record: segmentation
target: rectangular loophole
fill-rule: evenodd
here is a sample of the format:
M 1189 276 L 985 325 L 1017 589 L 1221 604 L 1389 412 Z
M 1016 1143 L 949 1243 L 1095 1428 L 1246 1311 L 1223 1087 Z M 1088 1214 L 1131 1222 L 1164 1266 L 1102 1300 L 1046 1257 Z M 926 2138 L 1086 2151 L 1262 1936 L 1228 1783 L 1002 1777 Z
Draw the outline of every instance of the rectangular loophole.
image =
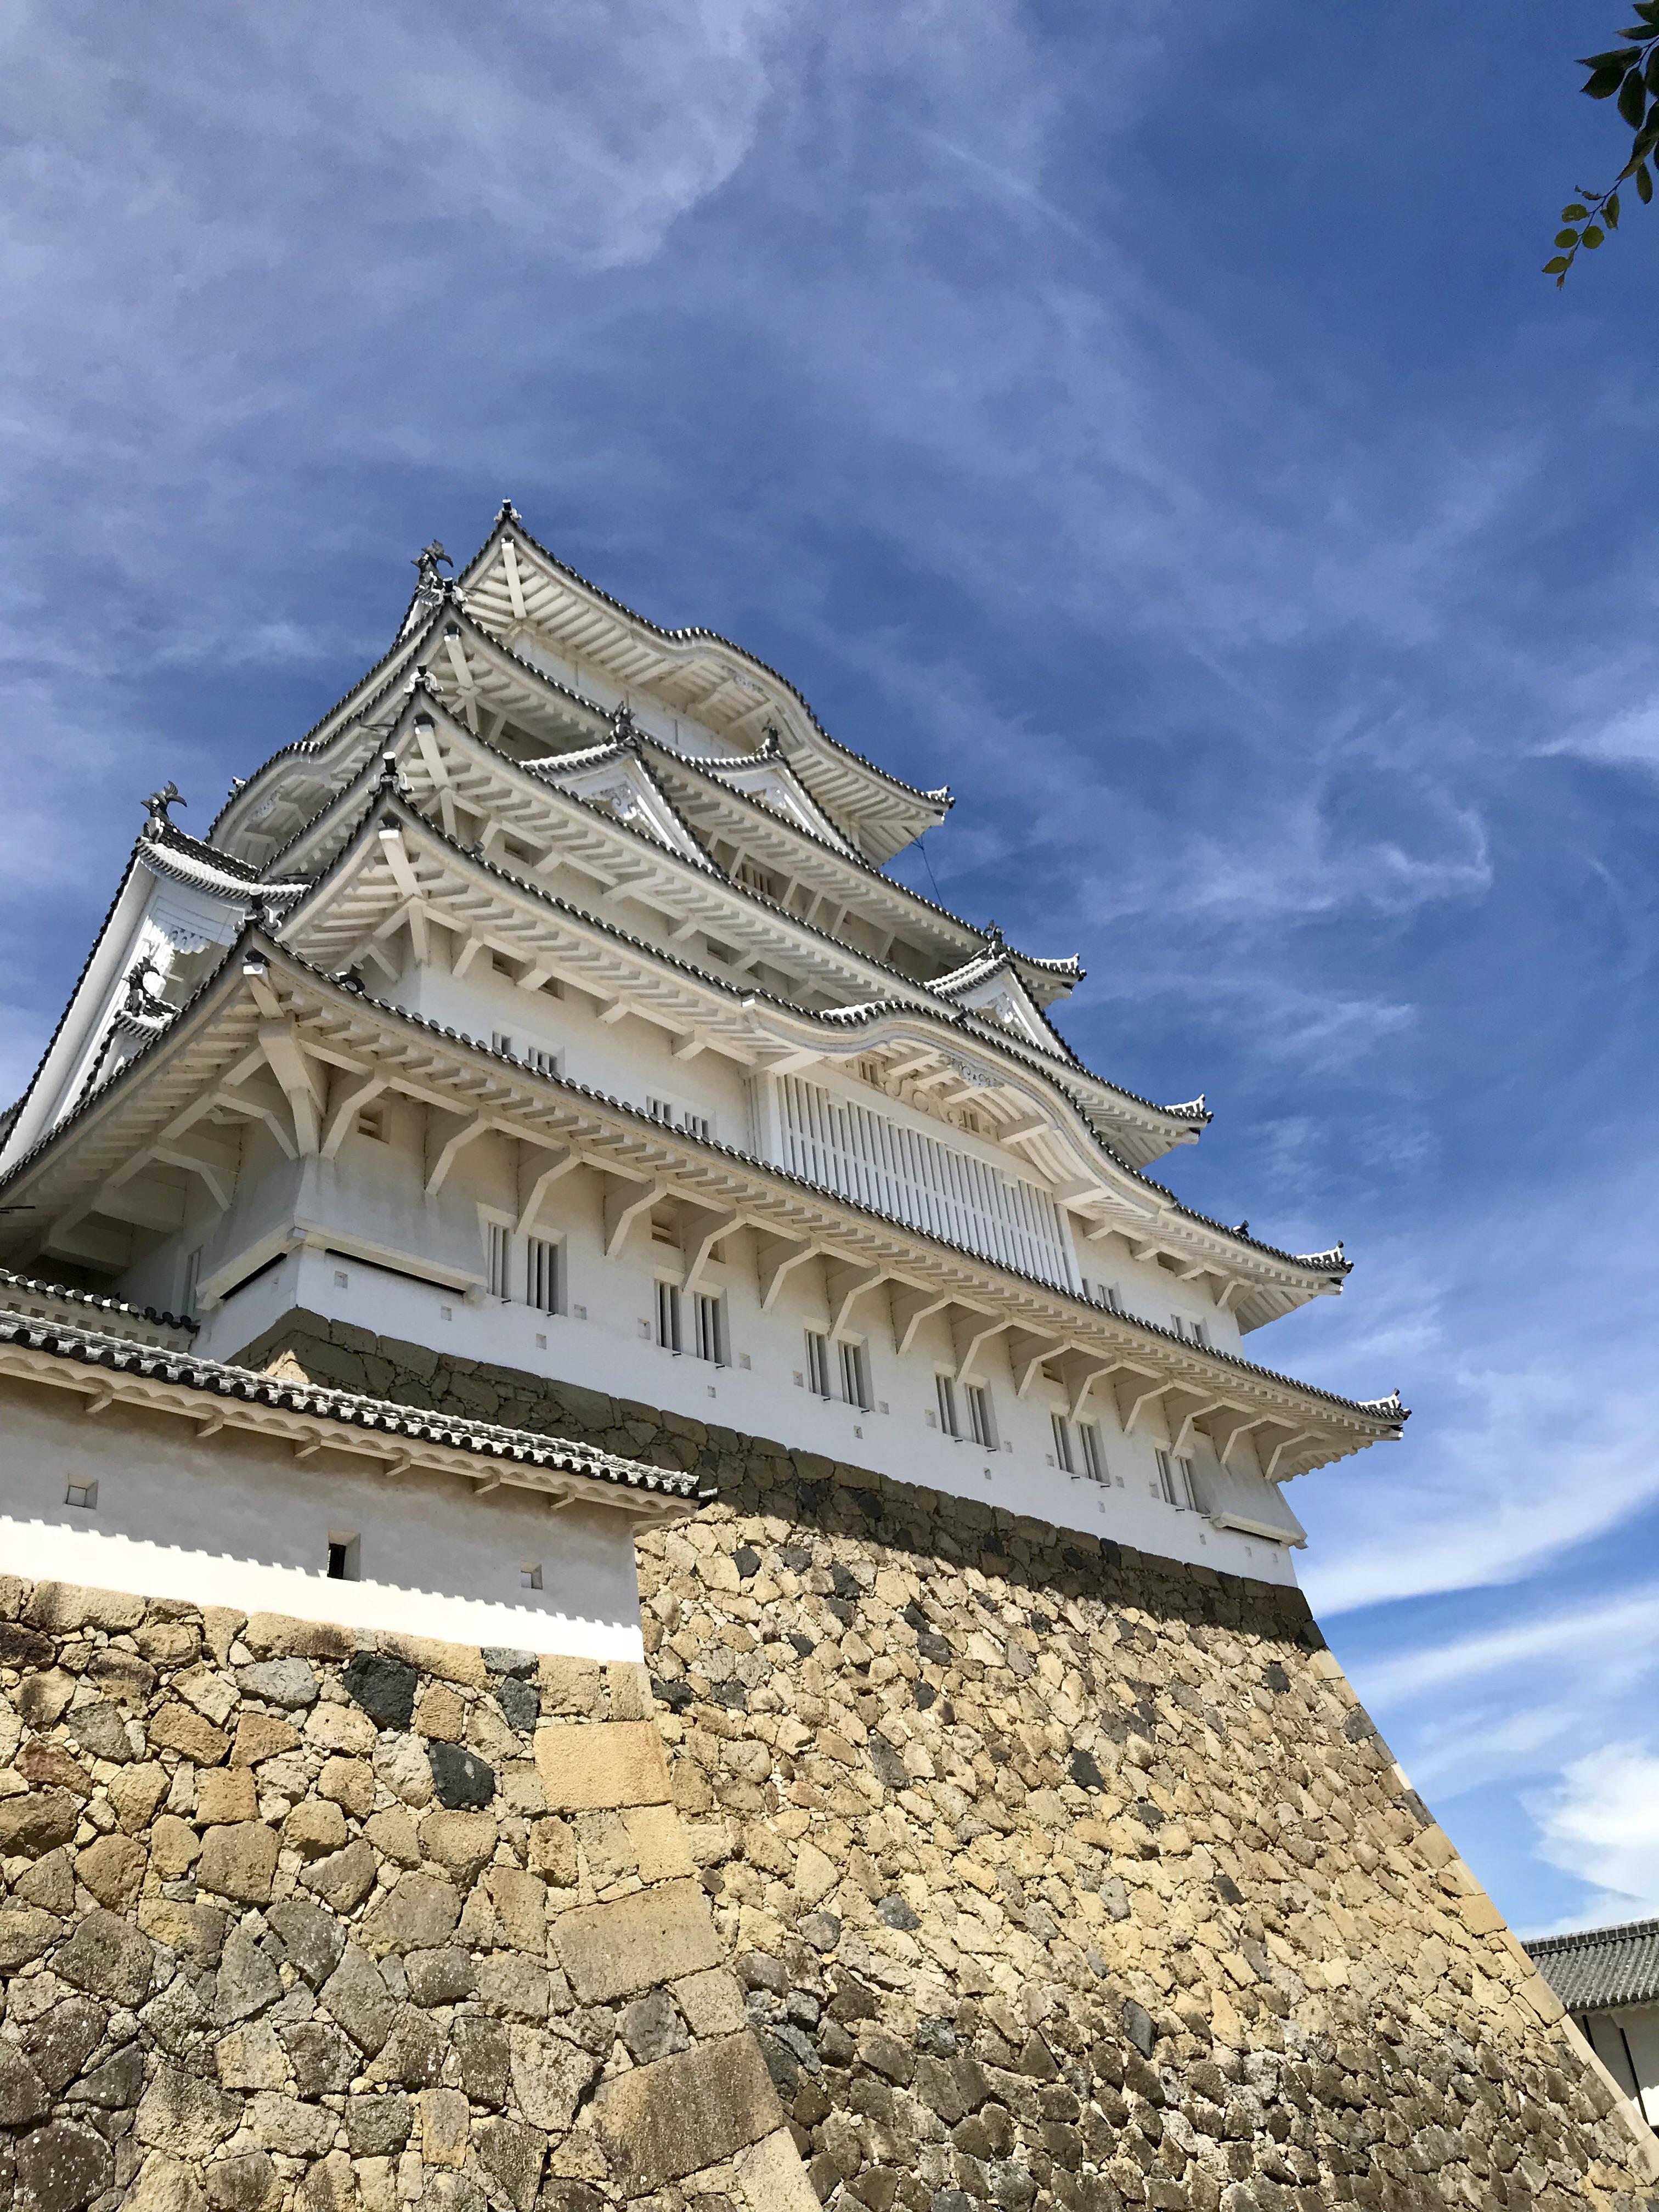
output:
M 331 1535 L 327 1542 L 326 1574 L 328 1579 L 353 1580 L 360 1579 L 360 1538 L 355 1534 Z

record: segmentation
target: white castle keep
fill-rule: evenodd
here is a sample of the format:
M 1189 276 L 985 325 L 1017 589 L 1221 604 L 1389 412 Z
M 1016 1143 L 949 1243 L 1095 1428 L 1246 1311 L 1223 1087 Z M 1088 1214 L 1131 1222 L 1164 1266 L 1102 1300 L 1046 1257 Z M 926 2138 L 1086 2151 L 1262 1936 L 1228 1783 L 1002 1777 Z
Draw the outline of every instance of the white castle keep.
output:
M 296 1310 L 438 1360 L 476 1361 L 629 1400 L 1216 1571 L 1288 1583 L 1303 1532 L 1283 1486 L 1403 1427 L 1398 1397 L 1357 1402 L 1275 1372 L 1246 1352 L 1245 1336 L 1345 1280 L 1343 1254 L 1281 1251 L 1185 1206 L 1150 1170 L 1206 1127 L 1204 1103 L 1153 1104 L 1083 1066 L 1049 1017 L 1082 978 L 1077 961 L 1029 954 L 894 881 L 884 866 L 948 812 L 949 792 L 915 790 L 830 736 L 789 682 L 710 632 L 662 630 L 570 571 L 504 505 L 483 549 L 452 580 L 434 545 L 392 647 L 313 729 L 241 781 L 204 836 L 185 833 L 159 793 L 97 940 L 0 1151 L 0 1374 L 18 1384 L 0 1468 L 0 1546 L 18 1574 L 607 1659 L 641 1654 L 630 1534 L 640 1519 L 685 1512 L 696 1482 L 590 1450 L 238 1368 L 238 1357 Z M 94 1418 L 64 1425 L 66 1388 Z

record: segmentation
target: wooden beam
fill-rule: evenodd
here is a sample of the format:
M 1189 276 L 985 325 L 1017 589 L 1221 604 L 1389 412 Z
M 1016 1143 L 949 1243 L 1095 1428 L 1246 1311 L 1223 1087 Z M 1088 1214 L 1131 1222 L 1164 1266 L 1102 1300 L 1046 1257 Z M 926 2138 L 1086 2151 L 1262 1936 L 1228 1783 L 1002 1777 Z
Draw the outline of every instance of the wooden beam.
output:
M 1271 1482 L 1275 1480 L 1280 1462 L 1287 1453 L 1298 1445 L 1317 1440 L 1318 1432 L 1305 1429 L 1288 1432 L 1273 1449 L 1263 1469 L 1266 1479 Z
M 683 1289 L 688 1296 L 697 1289 L 719 1244 L 744 1224 L 745 1216 L 738 1211 L 718 1215 L 707 1224 L 696 1231 Z
M 1006 1318 L 973 1314 L 964 1319 L 953 1321 L 951 1327 L 952 1342 L 957 1361 L 956 1377 L 958 1382 L 964 1380 L 975 1364 L 985 1343 L 1011 1325 Z
M 1065 1349 L 1066 1339 L 1030 1331 L 1018 1323 L 1011 1323 L 1007 1352 L 1016 1379 L 1018 1397 L 1027 1398 L 1046 1361 Z
M 573 1144 L 551 1155 L 521 1142 L 519 1148 L 516 1234 L 526 1235 L 536 1219 L 547 1192 L 562 1177 L 583 1164 L 582 1156 Z
M 1128 1410 L 1121 1423 L 1126 1436 L 1133 1433 L 1144 1412 L 1159 1402 L 1170 1390 L 1180 1387 L 1174 1378 L 1160 1381 L 1142 1376 L 1139 1389 L 1132 1385 Z
M 428 1200 L 437 1197 L 459 1152 L 492 1126 L 491 1118 L 483 1113 L 440 1115 L 437 1109 L 428 1109 L 426 1139 L 427 1170 L 424 1190 Z
M 528 619 L 521 581 L 517 564 L 515 548 L 511 539 L 507 538 L 502 543 L 502 562 L 511 605 L 515 617 L 521 622 Z
M 757 1272 L 762 1310 L 768 1312 L 773 1309 L 787 1277 L 799 1266 L 820 1255 L 824 1249 L 819 1243 L 811 1240 L 797 1243 L 776 1240 L 761 1244 L 757 1250 Z
M 1272 1417 L 1262 1413 L 1236 1413 L 1231 1420 L 1212 1422 L 1210 1431 L 1219 1460 L 1224 1466 L 1230 1465 L 1237 1443 L 1270 1422 Z
M 300 1155 L 316 1156 L 320 1144 L 320 1097 L 296 1024 L 292 1020 L 262 1024 L 258 1033 L 259 1043 L 270 1066 L 288 1100 L 293 1118 L 295 1146 Z
M 958 1294 L 952 1291 L 942 1292 L 905 1286 L 893 1291 L 890 1300 L 896 1348 L 901 1358 L 907 1354 L 923 1321 L 959 1302 Z
M 840 1340 L 849 1322 L 854 1306 L 863 1295 L 891 1279 L 891 1269 L 885 1267 L 831 1267 L 826 1269 L 825 1285 L 830 1312 L 830 1336 L 834 1340 Z
M 647 1184 L 626 1186 L 608 1194 L 603 1205 L 605 1257 L 612 1259 L 619 1252 L 635 1220 L 660 1201 L 668 1194 L 669 1185 L 659 1177 Z
M 1223 1409 L 1226 1401 L 1220 1399 L 1200 1400 L 1182 1416 L 1170 1448 L 1177 1455 L 1183 1455 L 1188 1451 L 1196 1423 Z
M 331 1085 L 331 1106 L 320 1146 L 320 1157 L 331 1160 L 337 1158 L 346 1134 L 351 1132 L 357 1115 L 369 1102 L 386 1090 L 386 1079 L 376 1074 L 357 1084 L 336 1082 Z

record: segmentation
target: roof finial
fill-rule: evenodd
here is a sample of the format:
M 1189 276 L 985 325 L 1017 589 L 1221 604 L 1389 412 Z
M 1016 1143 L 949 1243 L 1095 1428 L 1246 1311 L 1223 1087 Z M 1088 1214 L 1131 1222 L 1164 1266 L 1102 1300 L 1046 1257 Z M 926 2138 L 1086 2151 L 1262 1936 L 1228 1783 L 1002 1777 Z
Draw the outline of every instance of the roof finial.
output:
M 149 795 L 144 802 L 149 812 L 143 833 L 152 836 L 172 826 L 168 811 L 172 805 L 186 805 L 188 802 L 182 798 L 175 784 L 170 780 L 161 788 Z
M 444 596 L 444 580 L 440 570 L 454 566 L 441 542 L 434 538 L 415 556 L 412 562 L 418 570 L 416 597 L 422 605 L 432 606 L 440 603 Z
M 988 950 L 1000 950 L 1005 945 L 1004 935 L 1000 925 L 993 920 L 988 924 L 986 931 L 986 943 Z
M 641 734 L 630 706 L 625 698 L 612 711 L 610 720 L 613 739 L 619 744 L 632 745 Z
M 498 511 L 497 522 L 517 521 L 521 520 L 518 511 L 510 499 L 503 498 Z

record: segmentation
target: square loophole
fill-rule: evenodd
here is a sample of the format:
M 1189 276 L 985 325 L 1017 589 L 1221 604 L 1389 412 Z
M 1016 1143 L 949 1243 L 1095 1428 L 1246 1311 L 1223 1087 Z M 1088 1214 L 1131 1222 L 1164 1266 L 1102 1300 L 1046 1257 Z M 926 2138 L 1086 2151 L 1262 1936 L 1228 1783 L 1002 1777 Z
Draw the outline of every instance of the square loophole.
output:
M 521 1562 L 520 1568 L 520 1588 L 526 1590 L 541 1590 L 544 1586 L 543 1569 L 540 1562 Z
M 88 1511 L 96 1510 L 98 1498 L 98 1485 L 96 1481 L 79 1482 L 71 1480 L 66 1485 L 65 1506 L 76 1510 Z

